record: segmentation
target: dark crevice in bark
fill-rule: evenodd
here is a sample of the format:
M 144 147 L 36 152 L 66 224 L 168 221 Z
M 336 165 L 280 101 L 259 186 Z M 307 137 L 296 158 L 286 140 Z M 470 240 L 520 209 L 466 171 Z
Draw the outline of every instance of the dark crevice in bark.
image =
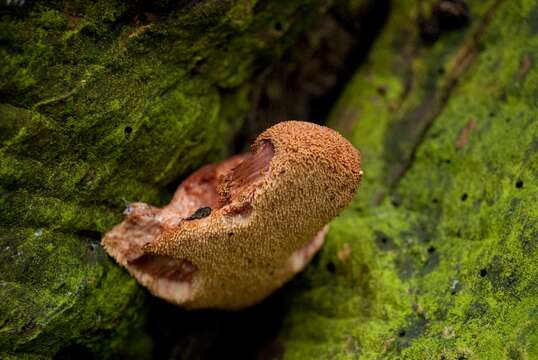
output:
M 433 85 L 432 92 L 419 105 L 402 117 L 400 121 L 394 123 L 389 130 L 389 134 L 386 137 L 387 141 L 386 145 L 387 151 L 386 155 L 388 164 L 386 169 L 388 186 L 393 189 L 397 187 L 399 182 L 405 175 L 413 163 L 417 152 L 434 120 L 443 110 L 449 99 L 452 91 L 458 83 L 459 78 L 471 67 L 479 54 L 481 40 L 489 25 L 498 7 L 504 0 L 498 0 L 489 8 L 477 29 L 472 34 L 468 35 L 459 49 L 453 66 L 443 78 L 440 86 Z M 443 70 L 440 75 L 445 75 Z
M 259 74 L 251 96 L 253 108 L 233 142 L 232 149 L 235 153 L 245 151 L 244 144 L 248 144 L 262 131 L 280 121 L 292 119 L 310 121 L 321 124 L 325 122 L 330 111 L 346 85 L 360 64 L 364 62 L 373 43 L 386 21 L 390 8 L 390 1 L 386 0 L 371 1 L 365 2 L 361 8 L 352 13 L 346 6 L 335 6 L 313 27 L 301 36 L 277 64 L 265 69 Z

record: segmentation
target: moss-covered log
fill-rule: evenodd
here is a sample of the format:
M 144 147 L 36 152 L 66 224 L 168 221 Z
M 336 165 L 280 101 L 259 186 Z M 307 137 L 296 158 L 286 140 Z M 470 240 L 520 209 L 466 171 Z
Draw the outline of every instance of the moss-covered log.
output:
M 331 115 L 330 124 L 344 132 L 363 153 L 364 182 L 352 207 L 332 224 L 329 239 L 319 258 L 295 284 L 279 340 L 287 359 L 325 358 L 366 359 L 530 359 L 538 357 L 538 255 L 537 251 L 538 193 L 538 129 L 536 99 L 538 85 L 536 20 L 538 5 L 533 1 L 469 1 L 468 25 L 461 29 L 434 34 L 426 27 L 444 15 L 439 8 L 424 9 L 421 16 L 418 2 L 394 1 L 388 22 L 365 63 L 354 76 Z
M 352 359 L 530 359 L 538 357 L 538 229 L 538 129 L 536 99 L 538 88 L 538 6 L 533 0 L 436 1 L 393 0 L 381 34 L 333 108 L 328 124 L 342 132 L 362 151 L 365 177 L 353 205 L 332 223 L 326 245 L 307 270 L 267 303 L 242 313 L 187 313 L 154 299 L 150 300 L 129 276 L 106 256 L 98 244 L 102 233 L 119 221 L 125 202 L 143 201 L 158 205 L 166 202 L 179 177 L 203 163 L 220 158 L 244 119 L 264 106 L 252 104 L 248 94 L 264 92 L 271 101 L 285 94 L 286 83 L 270 84 L 262 91 L 252 77 L 280 57 L 295 38 L 327 12 L 333 1 L 95 1 L 60 1 L 10 1 L 0 11 L 0 357 L 48 357 L 78 354 L 112 356 L 117 352 L 151 359 L 151 343 L 158 358 L 209 358 L 223 355 L 222 348 L 244 355 L 245 335 L 256 337 L 264 355 L 295 359 L 323 358 Z M 362 1 L 341 2 L 331 10 L 338 17 L 351 16 Z M 130 342 L 147 318 L 151 329 L 165 329 Z M 317 108 L 299 94 L 298 108 Z M 309 75 L 307 61 L 298 61 Z

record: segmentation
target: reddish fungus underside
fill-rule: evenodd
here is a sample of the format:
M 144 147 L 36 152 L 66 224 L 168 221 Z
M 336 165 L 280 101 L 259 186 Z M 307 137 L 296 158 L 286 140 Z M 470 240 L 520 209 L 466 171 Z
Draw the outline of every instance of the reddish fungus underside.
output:
M 188 308 L 216 308 L 237 309 L 256 304 L 281 286 L 306 265 L 322 245 L 328 229 L 326 224 L 350 202 L 358 186 L 361 176 L 359 153 L 352 145 L 335 131 L 325 127 L 305 122 L 290 121 L 277 124 L 260 135 L 253 144 L 250 153 L 236 156 L 217 164 L 208 165 L 195 172 L 179 186 L 170 204 L 161 209 L 141 203 L 131 203 L 125 212 L 125 219 L 104 236 L 102 243 L 109 254 L 155 295 Z

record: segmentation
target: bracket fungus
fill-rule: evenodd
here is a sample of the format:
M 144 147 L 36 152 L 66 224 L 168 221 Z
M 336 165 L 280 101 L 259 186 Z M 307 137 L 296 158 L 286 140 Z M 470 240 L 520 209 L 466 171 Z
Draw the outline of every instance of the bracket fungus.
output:
M 360 154 L 352 145 L 334 130 L 310 123 L 295 121 L 278 123 L 264 132 L 255 140 L 250 153 L 233 157 L 220 163 L 204 166 L 189 177 L 179 186 L 170 204 L 161 209 L 142 203 L 131 203 L 125 211 L 126 218 L 105 235 L 102 242 L 107 252 L 153 294 L 173 303 L 189 308 L 209 308 L 238 309 L 252 305 L 262 300 L 303 269 L 322 245 L 328 229 L 327 223 L 348 205 L 357 189 L 362 173 L 360 167 Z

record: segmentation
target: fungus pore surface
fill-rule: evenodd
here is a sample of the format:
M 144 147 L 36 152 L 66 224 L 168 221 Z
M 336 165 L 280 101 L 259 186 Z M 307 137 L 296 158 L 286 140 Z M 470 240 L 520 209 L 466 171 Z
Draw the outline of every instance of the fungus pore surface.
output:
M 161 209 L 142 203 L 131 203 L 125 211 L 126 218 L 105 235 L 102 242 L 107 252 L 153 294 L 173 303 L 189 308 L 211 308 L 238 309 L 255 304 L 280 287 L 307 264 L 322 245 L 328 229 L 327 223 L 349 203 L 357 190 L 361 177 L 360 154 L 349 142 L 332 129 L 306 122 L 289 121 L 278 124 L 263 132 L 253 144 L 250 153 L 236 156 L 217 164 L 208 165 L 195 172 L 179 186 L 170 204 Z

